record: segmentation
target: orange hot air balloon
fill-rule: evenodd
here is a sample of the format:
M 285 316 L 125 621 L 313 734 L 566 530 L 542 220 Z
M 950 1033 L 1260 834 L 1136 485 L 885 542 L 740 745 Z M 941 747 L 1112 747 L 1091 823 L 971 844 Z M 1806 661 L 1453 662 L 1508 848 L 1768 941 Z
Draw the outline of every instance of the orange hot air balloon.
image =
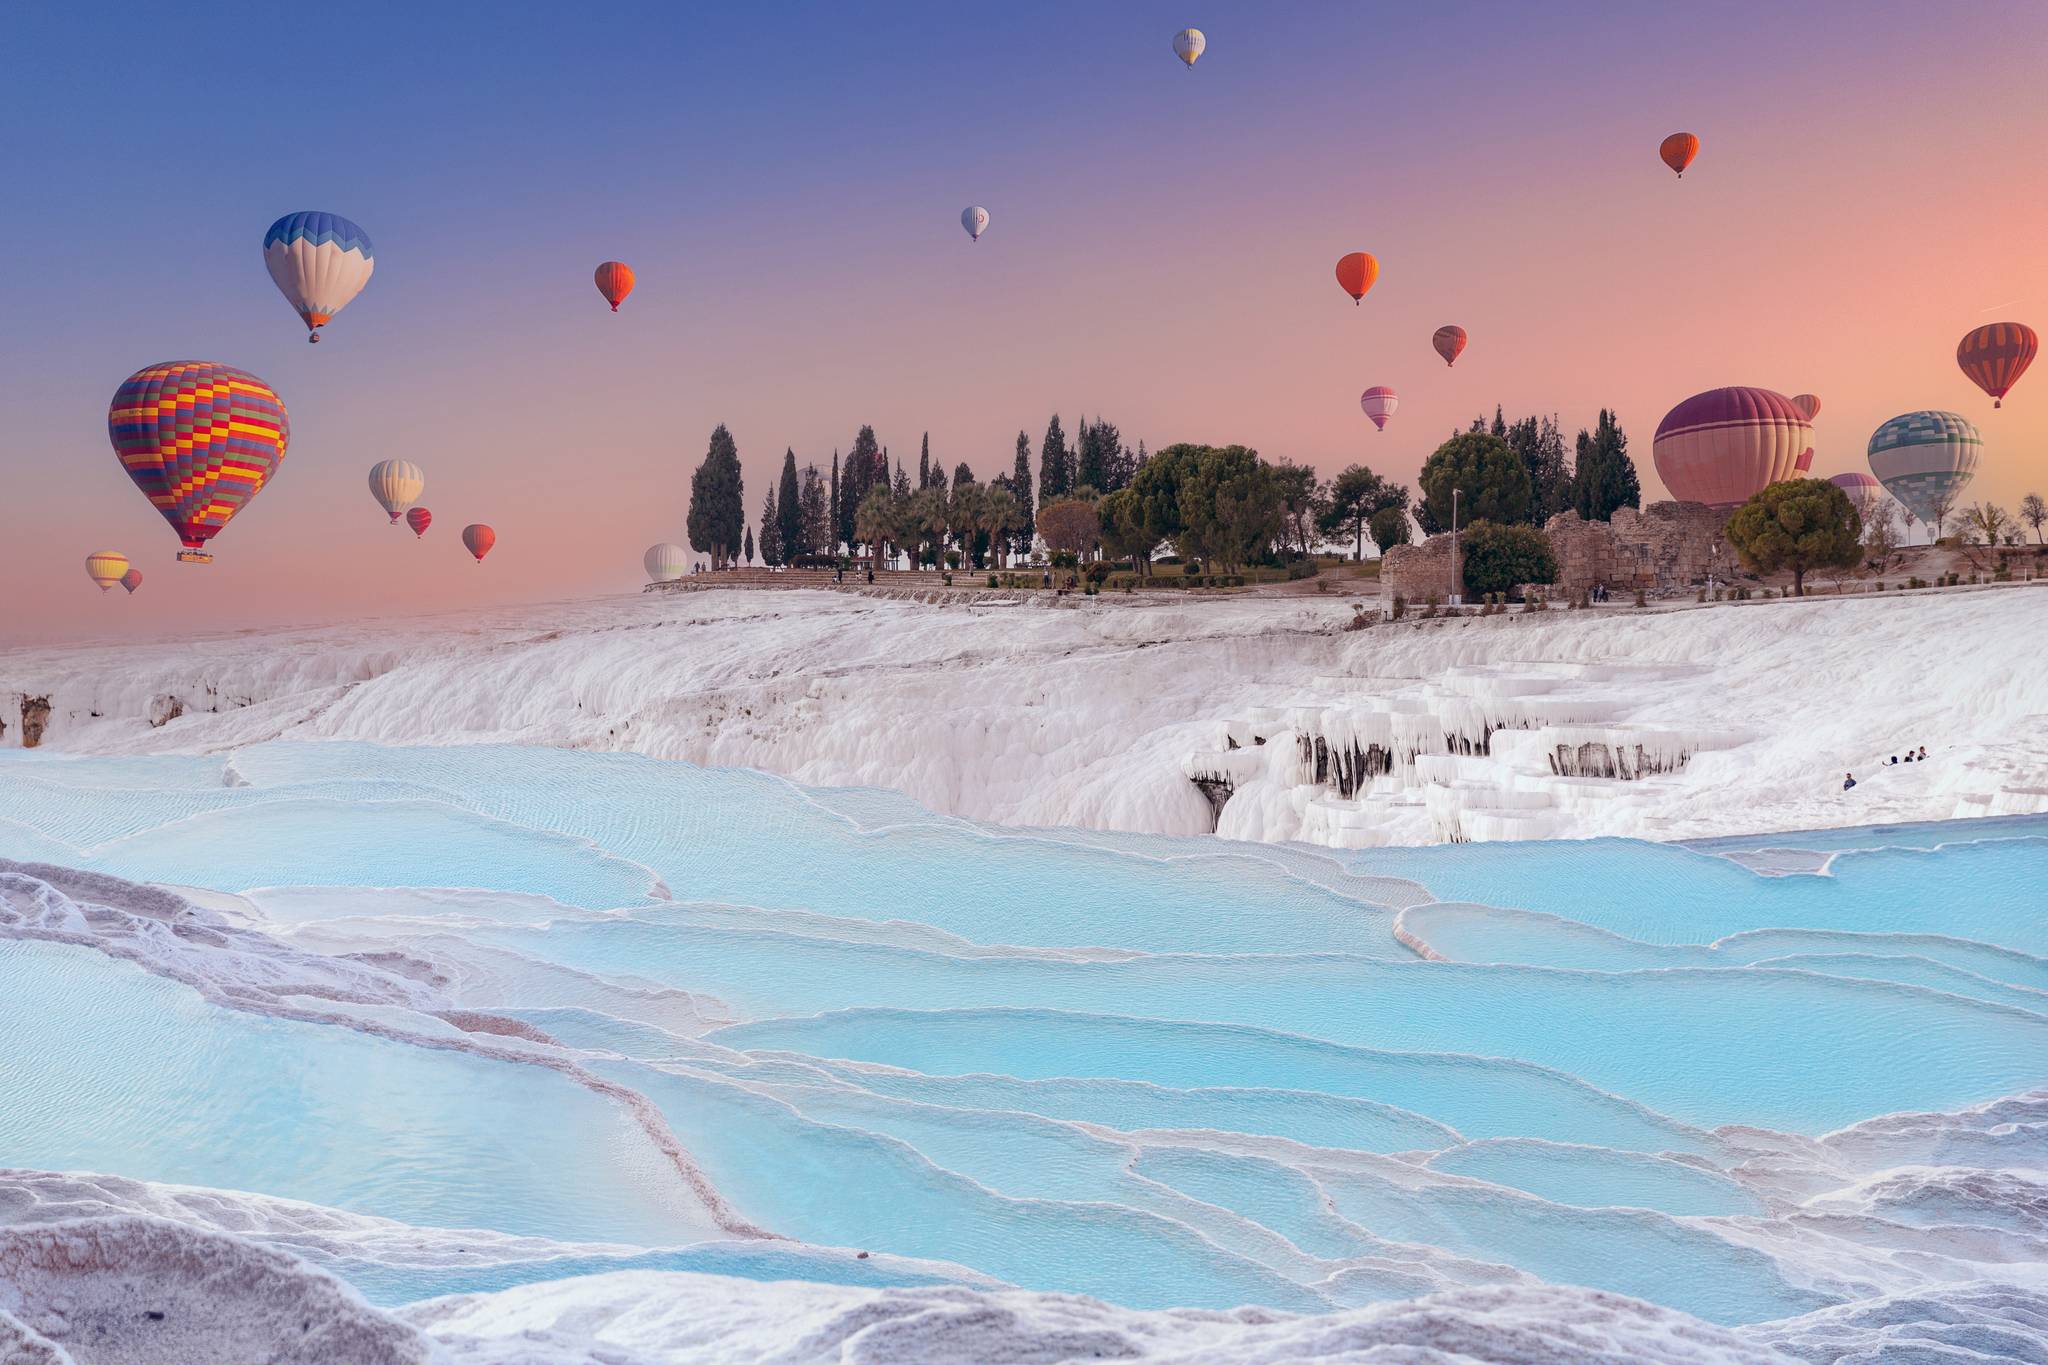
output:
M 1463 328 L 1455 325 L 1446 325 L 1436 330 L 1433 337 L 1433 347 L 1440 356 L 1445 359 L 1447 366 L 1453 365 L 1468 343 L 1468 335 Z
M 470 551 L 479 565 L 494 545 L 496 537 L 492 527 L 479 523 L 466 526 L 461 534 L 461 538 L 465 547 Z
M 1680 177 L 1696 157 L 1701 147 L 1700 139 L 1694 134 L 1681 132 L 1671 134 L 1661 141 L 1659 153 L 1661 160 Z
M 1379 274 L 1379 266 L 1375 256 L 1365 252 L 1354 252 L 1341 257 L 1336 267 L 1336 278 L 1341 287 L 1358 303 L 1373 286 Z
M 2002 407 L 2002 399 L 2029 367 L 2038 350 L 2038 337 L 2031 328 L 2015 322 L 2002 322 L 1976 328 L 1963 338 L 1957 349 L 1957 363 L 1968 377 L 1994 399 L 1994 408 Z
M 595 284 L 615 313 L 635 286 L 635 274 L 628 265 L 619 261 L 606 261 L 595 270 Z

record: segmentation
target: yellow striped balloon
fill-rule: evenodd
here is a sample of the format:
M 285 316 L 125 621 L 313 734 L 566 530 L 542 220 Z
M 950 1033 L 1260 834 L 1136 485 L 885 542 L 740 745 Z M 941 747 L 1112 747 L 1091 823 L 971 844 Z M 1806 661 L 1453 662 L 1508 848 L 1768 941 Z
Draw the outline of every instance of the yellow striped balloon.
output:
M 100 551 L 87 555 L 86 568 L 89 576 L 102 592 L 106 592 L 121 582 L 123 575 L 129 571 L 129 561 L 123 553 L 112 551 Z
M 374 465 L 369 472 L 368 484 L 372 495 L 386 511 L 392 523 L 397 523 L 407 510 L 423 494 L 424 476 L 419 467 L 409 461 L 385 460 Z

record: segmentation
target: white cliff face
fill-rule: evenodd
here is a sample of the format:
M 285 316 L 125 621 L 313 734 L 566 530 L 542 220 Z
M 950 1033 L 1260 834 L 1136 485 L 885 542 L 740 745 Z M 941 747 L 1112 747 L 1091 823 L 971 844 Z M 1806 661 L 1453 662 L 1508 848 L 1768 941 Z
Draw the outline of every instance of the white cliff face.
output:
M 46 752 L 220 752 L 269 738 L 359 738 L 391 743 L 508 742 L 629 751 L 705 764 L 759 767 L 809 784 L 889 786 L 946 813 L 1010 823 L 1353 844 L 1629 833 L 1653 838 L 2035 811 L 2048 805 L 2048 683 L 2037 657 L 2048 623 L 2048 591 L 2026 587 L 1928 597 L 1757 603 L 1677 612 L 1598 611 L 1391 623 L 1347 633 L 1352 608 L 1339 596 L 1158 605 L 936 606 L 816 592 L 710 592 L 550 604 L 477 616 L 352 624 L 176 643 L 53 647 L 0 652 L 0 745 L 21 745 L 28 702 Z M 1910 745 L 1929 748 L 1928 766 L 1887 768 L 1883 758 Z

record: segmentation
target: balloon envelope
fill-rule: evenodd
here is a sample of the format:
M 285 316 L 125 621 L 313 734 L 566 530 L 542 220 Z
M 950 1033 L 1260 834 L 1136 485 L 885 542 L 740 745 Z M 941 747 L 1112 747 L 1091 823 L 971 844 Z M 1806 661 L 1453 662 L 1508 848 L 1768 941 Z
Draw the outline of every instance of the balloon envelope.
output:
M 495 544 L 495 534 L 492 527 L 479 523 L 466 526 L 461 535 L 464 545 L 479 563 Z
M 1794 401 L 1777 392 L 1753 387 L 1728 387 L 1697 394 L 1675 406 L 1660 423 L 1653 441 L 1653 457 L 1658 474 L 1674 499 L 1722 507 L 1737 506 L 1769 484 L 1797 476 L 1812 462 L 1811 423 Z
M 1358 303 L 1373 286 L 1379 273 L 1379 266 L 1375 256 L 1365 252 L 1353 252 L 1341 257 L 1336 267 L 1336 278 L 1342 288 Z
M 406 512 L 405 521 L 409 528 L 413 530 L 417 538 L 422 538 L 432 521 L 432 515 L 428 508 L 416 506 Z
M 1701 145 L 1698 137 L 1690 133 L 1680 132 L 1668 135 L 1660 145 L 1659 156 L 1667 166 L 1680 176 L 1697 155 Z
M 1360 400 L 1361 408 L 1379 430 L 1384 430 L 1387 422 L 1397 409 L 1399 400 L 1398 395 L 1391 387 L 1376 386 L 1363 391 Z
M 1972 423 L 1958 414 L 1933 409 L 1899 415 L 1880 426 L 1870 438 L 1867 455 L 1871 470 L 1887 491 L 1923 522 L 1933 525 L 1949 511 L 1976 471 L 1982 452 L 1982 437 Z
M 373 496 L 387 513 L 391 523 L 396 524 L 404 512 L 423 493 L 424 477 L 418 466 L 408 461 L 398 460 L 385 460 L 374 465 L 369 472 L 368 485 Z
M 266 484 L 285 455 L 289 440 L 289 415 L 275 391 L 249 372 L 211 362 L 162 362 L 134 373 L 121 385 L 109 407 L 108 426 L 111 443 L 130 478 L 171 525 L 188 551 L 199 552 Z
M 141 584 L 143 580 L 143 576 L 140 570 L 130 567 L 121 577 L 119 581 L 126 591 L 132 595 Z
M 680 578 L 687 572 L 687 553 L 683 547 L 670 543 L 660 543 L 648 548 L 643 557 L 643 565 L 650 582 L 666 582 Z
M 2002 399 L 2029 367 L 2038 350 L 2038 338 L 2031 328 L 2016 322 L 2002 322 L 1977 328 L 1966 335 L 1958 345 L 1957 360 L 1959 366 L 1968 377 L 1994 399 L 1994 408 L 2002 407 Z
M 1206 37 L 1199 29 L 1187 28 L 1178 33 L 1173 40 L 1173 51 L 1190 68 L 1206 49 Z
M 1793 396 L 1792 401 L 1810 423 L 1817 415 L 1821 406 L 1821 400 L 1815 395 L 1808 393 Z
M 977 241 L 989 224 L 990 216 L 986 209 L 978 206 L 970 206 L 962 211 L 960 218 L 963 228 L 969 232 L 972 239 Z
M 87 555 L 86 568 L 88 575 L 102 592 L 106 592 L 121 581 L 122 577 L 129 569 L 129 561 L 123 553 L 111 551 L 98 551 Z
M 1464 328 L 1454 325 L 1448 325 L 1438 328 L 1433 336 L 1432 344 L 1437 353 L 1446 361 L 1447 366 L 1452 365 L 1465 348 L 1468 341 L 1468 336 Z
M 606 261 L 597 267 L 594 276 L 596 286 L 615 313 L 635 286 L 635 275 L 629 265 L 619 261 Z
M 334 213 L 300 212 L 282 216 L 266 231 L 263 248 L 266 266 L 274 283 L 309 328 L 309 340 L 361 291 L 375 270 L 372 242 L 360 226 Z

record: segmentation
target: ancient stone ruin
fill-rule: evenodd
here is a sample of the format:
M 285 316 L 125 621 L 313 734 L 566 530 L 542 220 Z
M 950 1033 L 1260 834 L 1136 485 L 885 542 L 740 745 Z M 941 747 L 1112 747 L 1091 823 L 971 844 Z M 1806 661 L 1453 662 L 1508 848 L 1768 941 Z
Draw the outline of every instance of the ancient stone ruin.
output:
M 1610 521 L 1586 521 L 1570 510 L 1551 517 L 1543 528 L 1559 564 L 1558 580 L 1551 591 L 1562 596 L 1576 597 L 1604 584 L 1611 593 L 1673 594 L 1705 582 L 1711 574 L 1725 580 L 1741 570 L 1723 535 L 1730 511 L 1698 503 L 1665 501 L 1639 509 L 1619 508 Z M 1381 584 L 1387 598 L 1398 594 L 1411 603 L 1447 600 L 1452 592 L 1450 535 L 1431 536 L 1419 545 L 1389 548 L 1381 562 Z

